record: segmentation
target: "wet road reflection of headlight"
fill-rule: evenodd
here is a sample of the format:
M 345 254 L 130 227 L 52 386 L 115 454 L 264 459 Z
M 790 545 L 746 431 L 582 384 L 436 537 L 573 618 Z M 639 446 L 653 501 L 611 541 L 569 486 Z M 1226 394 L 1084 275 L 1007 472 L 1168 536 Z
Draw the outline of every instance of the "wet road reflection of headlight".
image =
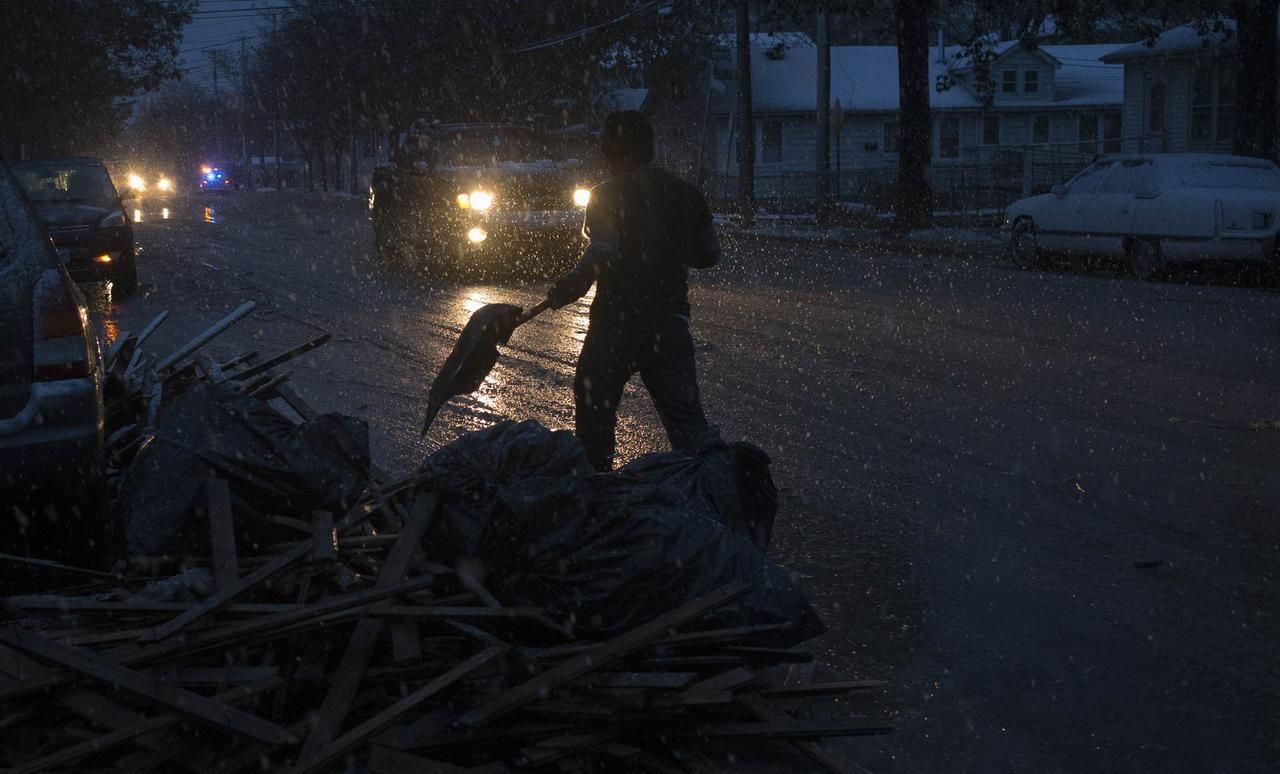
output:
M 475 210 L 482 211 L 489 209 L 492 204 L 493 197 L 491 193 L 484 191 L 474 191 L 470 193 L 469 199 L 470 207 Z
M 588 206 L 590 199 L 590 189 L 580 187 L 575 189 L 572 196 L 574 204 L 578 207 L 584 208 Z
M 485 230 L 479 227 L 472 227 L 467 233 L 468 240 L 473 243 L 478 243 L 482 242 L 487 238 L 487 234 Z

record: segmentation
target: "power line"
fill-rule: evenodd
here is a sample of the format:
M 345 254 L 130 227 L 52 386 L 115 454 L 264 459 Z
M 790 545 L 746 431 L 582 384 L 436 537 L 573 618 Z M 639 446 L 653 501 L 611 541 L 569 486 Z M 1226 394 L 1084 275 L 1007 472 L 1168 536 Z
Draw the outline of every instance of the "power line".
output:
M 512 49 L 511 53 L 524 53 L 561 44 L 586 35 L 592 32 L 617 23 L 655 8 L 666 0 L 653 0 L 643 6 L 608 20 L 548 39 L 521 47 Z

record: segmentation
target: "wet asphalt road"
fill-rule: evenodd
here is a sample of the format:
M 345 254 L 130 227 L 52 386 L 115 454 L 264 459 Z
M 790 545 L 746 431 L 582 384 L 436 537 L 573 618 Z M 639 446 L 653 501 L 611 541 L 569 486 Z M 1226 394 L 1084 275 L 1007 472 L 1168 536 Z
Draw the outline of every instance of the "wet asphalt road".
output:
M 1254 423 L 1280 419 L 1280 295 L 1256 289 L 1143 283 L 1099 274 L 1025 272 L 981 262 L 758 241 L 730 244 L 726 265 L 698 276 L 693 286 L 694 329 L 707 411 L 729 439 L 749 439 L 771 452 L 783 500 L 771 554 L 800 576 L 832 630 L 816 644 L 818 676 L 889 679 L 888 692 L 854 705 L 893 718 L 896 735 L 838 742 L 835 749 L 874 771 L 1265 771 L 1280 760 L 1280 609 L 1275 567 L 1280 555 L 1280 429 L 1252 429 Z M 536 303 L 546 284 L 439 283 L 385 270 L 372 257 L 372 238 L 357 200 L 293 194 L 234 195 L 138 202 L 141 293 L 117 305 L 99 288 L 94 304 L 108 336 L 140 328 L 162 308 L 173 314 L 153 340 L 156 352 L 175 347 L 247 299 L 259 308 L 212 348 L 227 357 L 252 348 L 270 354 L 326 331 L 336 340 L 294 363 L 295 384 L 318 407 L 368 418 L 376 460 L 401 472 L 456 435 L 507 417 L 572 428 L 572 364 L 586 328 L 586 303 L 543 316 L 519 330 L 481 393 L 447 406 L 426 440 L 418 435 L 428 385 L 471 311 L 488 302 Z M 621 408 L 620 458 L 663 448 L 664 435 L 636 379 Z

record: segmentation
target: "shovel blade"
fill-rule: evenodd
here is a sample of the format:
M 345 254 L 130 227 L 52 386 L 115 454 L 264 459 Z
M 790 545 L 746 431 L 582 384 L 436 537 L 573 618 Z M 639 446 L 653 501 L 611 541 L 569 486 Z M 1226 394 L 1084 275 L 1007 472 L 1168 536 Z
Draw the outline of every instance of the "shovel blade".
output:
M 519 321 L 523 308 L 510 304 L 488 304 L 475 311 L 464 328 L 454 348 L 443 364 L 430 389 L 427 410 L 422 432 L 426 433 L 443 405 L 453 397 L 473 392 L 483 383 L 497 361 L 499 344 L 506 344 Z

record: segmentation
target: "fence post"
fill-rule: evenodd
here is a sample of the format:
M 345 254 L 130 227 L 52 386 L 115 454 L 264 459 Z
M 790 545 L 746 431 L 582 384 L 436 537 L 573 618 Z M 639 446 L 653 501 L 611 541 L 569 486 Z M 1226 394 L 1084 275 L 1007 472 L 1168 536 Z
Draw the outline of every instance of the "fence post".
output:
M 1033 160 L 1032 151 L 1025 146 L 1022 150 L 1022 197 L 1025 198 L 1032 195 L 1033 185 Z

